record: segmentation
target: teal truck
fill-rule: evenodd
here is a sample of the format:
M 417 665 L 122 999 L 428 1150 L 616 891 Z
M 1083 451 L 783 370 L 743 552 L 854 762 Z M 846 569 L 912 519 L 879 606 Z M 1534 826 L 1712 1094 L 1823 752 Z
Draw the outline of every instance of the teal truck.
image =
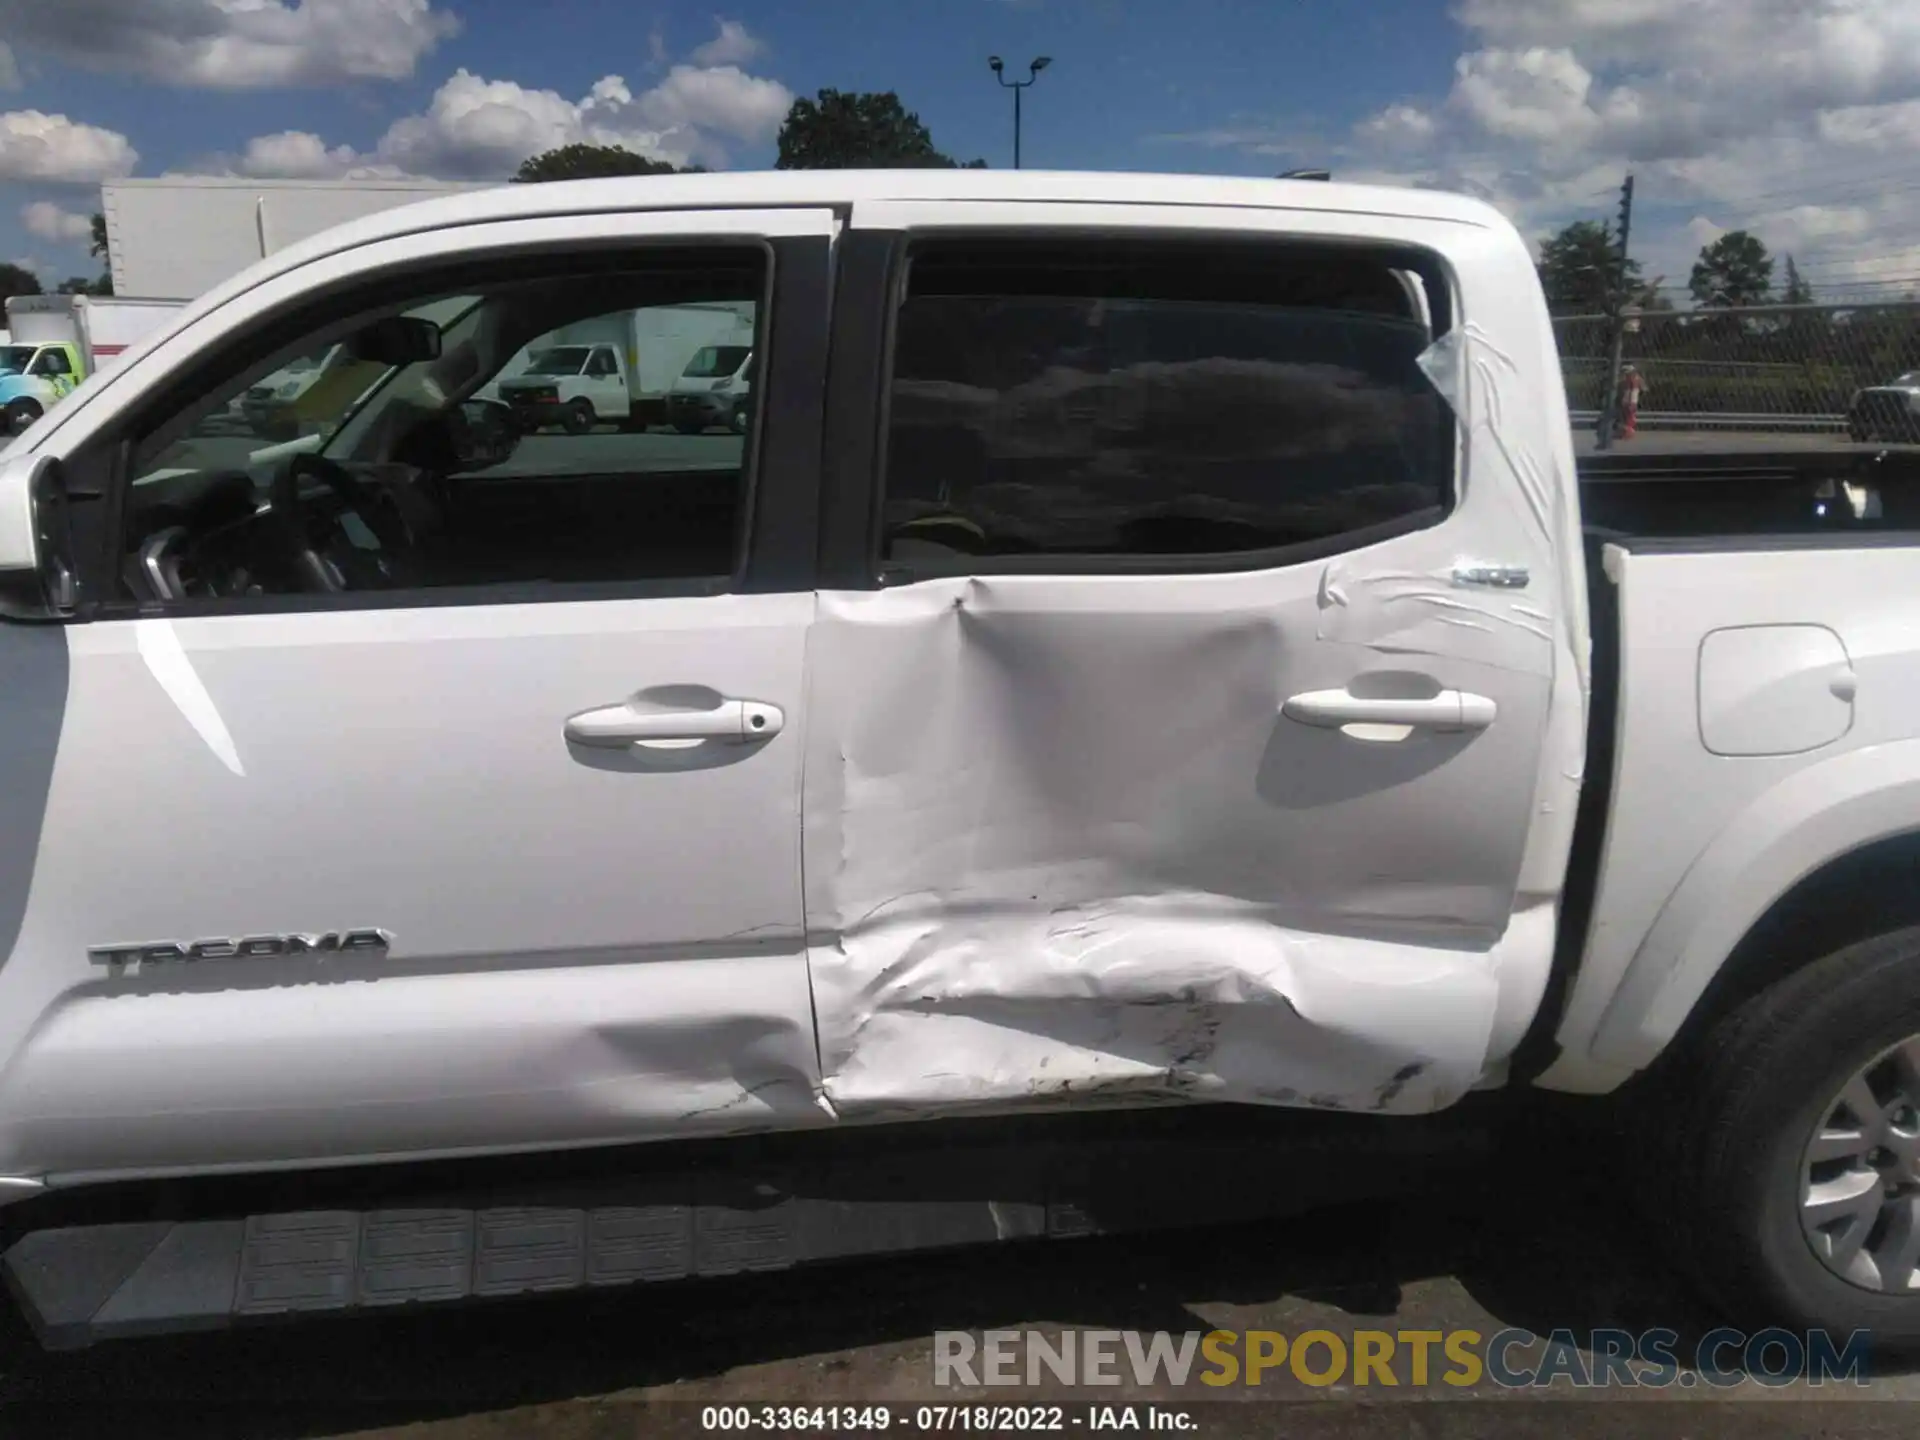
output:
M 95 372 L 114 363 L 124 351 L 164 326 L 183 306 L 175 301 L 70 295 L 10 297 L 5 303 L 9 341 L 0 348 L 0 426 L 8 436 L 19 434 Z

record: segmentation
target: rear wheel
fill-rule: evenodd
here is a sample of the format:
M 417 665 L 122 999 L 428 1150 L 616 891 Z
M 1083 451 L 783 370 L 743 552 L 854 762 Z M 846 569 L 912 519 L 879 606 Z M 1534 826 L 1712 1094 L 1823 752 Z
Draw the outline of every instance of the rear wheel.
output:
M 1649 1176 L 1649 1195 L 1678 1260 L 1748 1329 L 1775 1322 L 1799 1329 L 1827 1329 L 1839 1340 L 1866 1329 L 1883 1350 L 1920 1350 L 1920 929 L 1907 929 L 1847 947 L 1805 967 L 1739 1006 L 1665 1062 L 1640 1117 L 1656 1129 L 1657 1171 Z
M 563 422 L 564 427 L 568 433 L 576 435 L 588 434 L 597 425 L 597 415 L 590 401 L 582 399 L 574 401 L 567 409 Z
M 702 424 L 696 421 L 684 420 L 678 420 L 674 422 L 674 429 L 681 435 L 696 435 L 702 433 L 705 428 Z

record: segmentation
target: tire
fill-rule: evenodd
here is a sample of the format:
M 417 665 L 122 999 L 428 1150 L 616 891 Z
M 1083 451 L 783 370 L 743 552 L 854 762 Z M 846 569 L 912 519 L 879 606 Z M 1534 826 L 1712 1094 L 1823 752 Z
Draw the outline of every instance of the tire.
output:
M 1861 421 L 1855 420 L 1850 420 L 1848 426 L 1848 434 L 1851 441 L 1856 444 L 1867 443 L 1873 438 L 1871 429 Z
M 1920 1289 L 1879 1288 L 1862 1281 L 1857 1267 L 1878 1261 L 1891 1274 L 1920 1265 L 1920 1238 L 1910 1266 L 1888 1221 L 1920 1222 L 1920 1099 L 1909 1108 L 1893 1086 L 1894 1064 L 1868 1069 L 1895 1046 L 1910 1040 L 1920 1056 L 1920 926 L 1862 941 L 1806 966 L 1747 1000 L 1663 1060 L 1635 1105 L 1634 1130 L 1652 1143 L 1642 1194 L 1675 1259 L 1723 1307 L 1732 1323 L 1753 1332 L 1769 1324 L 1828 1331 L 1841 1343 L 1855 1330 L 1871 1331 L 1876 1349 L 1891 1353 L 1920 1351 Z M 1818 1253 L 1801 1216 L 1810 1181 L 1825 1194 L 1861 1197 L 1817 1243 L 1843 1249 L 1856 1224 L 1865 1241 L 1853 1255 L 1854 1278 L 1844 1278 Z M 1841 1098 L 1864 1069 L 1880 1114 L 1857 1124 Z M 1819 1133 L 1862 1152 L 1826 1160 L 1810 1171 L 1808 1146 Z M 1855 1131 L 1888 1137 L 1903 1151 L 1842 1137 Z M 1890 1113 L 1892 1129 L 1875 1129 Z
M 683 420 L 674 422 L 674 428 L 679 434 L 688 436 L 702 434 L 706 427 L 697 421 L 688 421 Z
M 598 417 L 590 401 L 582 399 L 574 402 L 568 407 L 562 423 L 567 433 L 575 435 L 583 435 L 591 432 L 598 423 Z
M 40 419 L 43 413 L 42 407 L 32 398 L 21 397 L 9 403 L 4 411 L 5 431 L 10 436 L 18 436 L 33 423 Z

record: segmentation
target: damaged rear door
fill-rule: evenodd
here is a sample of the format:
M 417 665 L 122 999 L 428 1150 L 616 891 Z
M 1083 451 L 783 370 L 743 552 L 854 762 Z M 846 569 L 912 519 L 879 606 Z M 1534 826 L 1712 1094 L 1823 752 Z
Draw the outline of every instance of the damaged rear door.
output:
M 827 1103 L 848 1117 L 1064 1103 L 1211 1099 L 1414 1113 L 1451 1103 L 1518 1041 L 1543 986 L 1581 751 L 1583 646 L 1563 401 L 1539 372 L 1552 342 L 1537 293 L 1509 282 L 1527 254 L 1510 227 L 1335 213 L 1128 206 L 891 203 L 856 207 L 839 283 L 827 474 L 826 589 L 810 643 L 805 872 L 810 966 Z

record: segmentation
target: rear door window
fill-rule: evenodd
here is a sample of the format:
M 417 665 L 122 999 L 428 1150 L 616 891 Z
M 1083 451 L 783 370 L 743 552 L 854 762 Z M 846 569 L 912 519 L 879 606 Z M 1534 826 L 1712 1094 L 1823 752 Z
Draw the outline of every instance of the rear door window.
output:
M 1300 545 L 1356 544 L 1442 519 L 1452 494 L 1455 440 L 1451 411 L 1421 369 L 1437 272 L 1410 286 L 1404 257 L 1326 246 L 1108 239 L 936 241 L 916 248 L 896 319 L 888 411 L 882 558 L 925 557 L 944 547 L 975 562 L 1058 562 L 1211 555 L 1270 556 Z

